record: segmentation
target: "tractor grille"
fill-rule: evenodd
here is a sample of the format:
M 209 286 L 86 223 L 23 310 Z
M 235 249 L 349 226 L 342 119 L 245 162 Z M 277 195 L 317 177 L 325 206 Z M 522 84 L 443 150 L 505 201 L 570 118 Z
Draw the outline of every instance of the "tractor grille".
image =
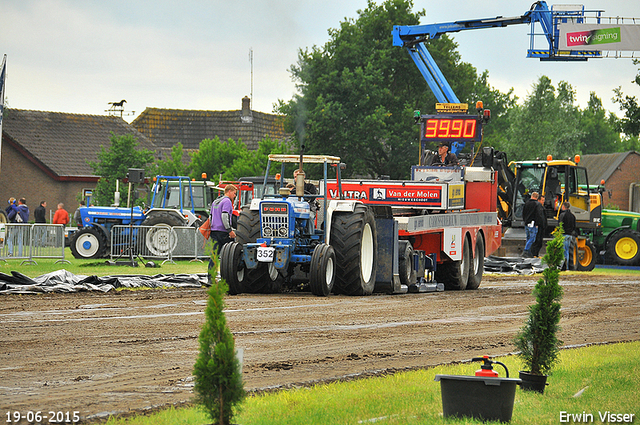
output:
M 287 238 L 289 235 L 289 205 L 286 203 L 261 203 L 261 233 L 263 238 Z

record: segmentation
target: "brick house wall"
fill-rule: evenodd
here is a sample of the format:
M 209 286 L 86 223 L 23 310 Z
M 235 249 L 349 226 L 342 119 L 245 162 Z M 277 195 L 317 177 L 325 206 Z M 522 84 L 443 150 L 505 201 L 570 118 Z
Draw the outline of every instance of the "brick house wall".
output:
M 636 182 L 640 182 L 640 155 L 633 153 L 626 157 L 624 161 L 620 164 L 607 180 L 606 185 L 607 192 L 603 193 L 603 203 L 605 207 L 609 204 L 618 206 L 622 210 L 630 210 L 631 206 L 629 202 L 629 194 L 630 184 Z M 611 197 L 608 196 L 610 191 Z
M 47 221 L 49 222 L 55 211 L 59 202 L 63 202 L 67 211 L 72 215 L 78 206 L 77 197 L 86 188 L 95 188 L 95 182 L 89 181 L 56 181 L 24 156 L 10 144 L 3 141 L 1 150 L 0 167 L 0 199 L 3 209 L 7 207 L 9 197 L 19 198 L 24 197 L 30 210 L 30 221 L 34 220 L 33 212 L 42 200 L 47 202 Z

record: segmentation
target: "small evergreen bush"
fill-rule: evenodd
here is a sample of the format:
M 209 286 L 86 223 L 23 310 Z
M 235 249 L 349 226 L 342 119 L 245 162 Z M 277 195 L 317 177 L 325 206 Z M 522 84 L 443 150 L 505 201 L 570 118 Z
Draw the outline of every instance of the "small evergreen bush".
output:
M 554 238 L 547 243 L 546 253 L 542 260 L 549 266 L 543 271 L 543 276 L 537 283 L 533 291 L 537 302 L 529 307 L 529 316 L 526 323 L 514 339 L 514 343 L 520 351 L 519 356 L 530 373 L 538 375 L 547 374 L 558 359 L 559 348 L 562 343 L 556 336 L 559 331 L 561 300 L 563 292 L 562 288 L 559 284 L 559 278 L 560 268 L 564 260 L 564 237 L 561 222 L 554 231 Z
M 244 399 L 246 395 L 243 385 L 242 376 L 239 361 L 236 356 L 234 338 L 227 325 L 224 309 L 226 305 L 223 298 L 229 289 L 225 281 L 221 279 L 216 281 L 215 277 L 219 260 L 213 252 L 211 256 L 215 266 L 209 270 L 212 284 L 208 291 L 209 298 L 205 310 L 205 322 L 199 336 L 200 350 L 194 367 L 196 402 L 204 407 L 206 412 L 216 425 L 229 425 L 234 415 L 240 411 L 240 404 Z

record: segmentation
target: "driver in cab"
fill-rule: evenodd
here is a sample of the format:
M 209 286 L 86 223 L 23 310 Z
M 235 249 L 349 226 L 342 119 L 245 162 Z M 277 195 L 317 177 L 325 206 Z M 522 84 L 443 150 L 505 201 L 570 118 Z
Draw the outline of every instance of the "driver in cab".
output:
M 438 153 L 432 157 L 430 166 L 458 166 L 459 164 L 457 157 L 454 153 L 449 152 L 449 144 L 446 142 L 441 142 L 438 146 Z

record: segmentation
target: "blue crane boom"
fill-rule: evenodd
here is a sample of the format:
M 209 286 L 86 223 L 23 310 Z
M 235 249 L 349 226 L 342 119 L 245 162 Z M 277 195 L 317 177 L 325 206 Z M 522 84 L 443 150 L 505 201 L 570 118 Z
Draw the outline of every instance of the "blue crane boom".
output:
M 394 26 L 392 32 L 394 46 L 405 47 L 416 64 L 438 101 L 442 103 L 460 103 L 457 97 L 423 42 L 432 39 L 437 39 L 443 34 L 467 30 L 502 27 L 518 24 L 531 24 L 531 30 L 530 36 L 531 42 L 526 56 L 551 61 L 585 61 L 590 58 L 601 58 L 601 51 L 595 50 L 559 50 L 559 33 L 558 24 L 565 23 L 569 20 L 579 23 L 584 21 L 586 12 L 593 14 L 598 23 L 602 11 L 586 11 L 582 5 L 560 6 L 550 10 L 545 1 L 538 1 L 531 6 L 530 10 L 520 16 L 487 18 L 425 25 Z M 544 49 L 536 49 L 534 43 L 535 37 L 542 35 L 545 39 L 548 46 Z M 542 33 L 536 33 L 536 23 L 542 28 Z

